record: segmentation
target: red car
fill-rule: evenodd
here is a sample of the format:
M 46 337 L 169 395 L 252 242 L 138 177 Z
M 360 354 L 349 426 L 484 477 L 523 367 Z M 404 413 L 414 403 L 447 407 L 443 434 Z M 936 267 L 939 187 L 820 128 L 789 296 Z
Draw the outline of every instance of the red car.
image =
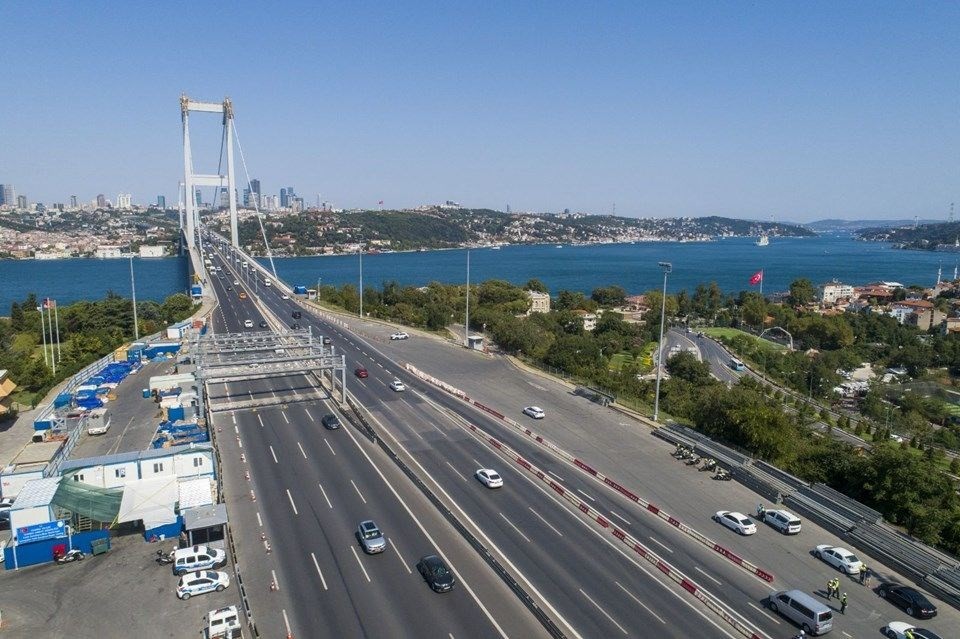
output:
M 368 377 L 368 371 L 363 367 L 359 367 L 355 369 L 355 373 L 356 377 L 363 379 Z

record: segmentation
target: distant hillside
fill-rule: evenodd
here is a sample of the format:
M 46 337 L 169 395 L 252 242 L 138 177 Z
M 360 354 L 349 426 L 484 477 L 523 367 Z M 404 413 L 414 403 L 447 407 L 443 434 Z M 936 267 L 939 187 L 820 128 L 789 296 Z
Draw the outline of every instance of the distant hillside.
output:
M 826 233 L 849 232 L 854 233 L 866 229 L 895 228 L 914 225 L 914 219 L 905 220 L 856 220 L 834 219 L 824 219 L 803 224 L 803 226 L 818 233 Z M 919 224 L 931 224 L 936 223 L 936 220 L 920 220 Z
M 929 250 L 957 250 L 956 246 L 960 237 L 960 222 L 946 223 L 934 223 L 920 224 L 915 229 L 912 222 L 907 226 L 898 228 L 884 227 L 862 229 L 857 234 L 860 239 L 872 241 L 880 241 L 893 242 L 898 248 Z

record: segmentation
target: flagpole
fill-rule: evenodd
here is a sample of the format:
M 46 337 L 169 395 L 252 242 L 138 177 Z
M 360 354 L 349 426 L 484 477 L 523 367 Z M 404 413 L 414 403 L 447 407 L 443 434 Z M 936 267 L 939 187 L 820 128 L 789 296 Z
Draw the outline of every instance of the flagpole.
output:
M 60 342 L 59 323 L 58 314 L 58 309 L 55 299 L 54 302 L 54 314 L 56 325 L 56 334 L 57 338 L 56 342 L 57 346 L 57 362 L 62 361 L 61 349 Z
M 765 270 L 761 269 L 760 286 L 760 294 L 762 298 L 763 296 L 763 283 L 764 271 Z

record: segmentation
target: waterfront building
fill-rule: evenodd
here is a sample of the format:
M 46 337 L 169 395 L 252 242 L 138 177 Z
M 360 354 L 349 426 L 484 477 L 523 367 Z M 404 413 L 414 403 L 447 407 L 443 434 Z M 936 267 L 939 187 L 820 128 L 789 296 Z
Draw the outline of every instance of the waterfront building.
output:
M 845 284 L 835 281 L 822 285 L 821 294 L 821 303 L 825 305 L 832 305 L 841 299 L 854 297 L 855 291 L 852 285 Z
M 533 313 L 549 313 L 551 307 L 549 294 L 530 290 L 529 289 L 526 293 L 531 302 L 531 305 L 527 313 L 529 315 Z

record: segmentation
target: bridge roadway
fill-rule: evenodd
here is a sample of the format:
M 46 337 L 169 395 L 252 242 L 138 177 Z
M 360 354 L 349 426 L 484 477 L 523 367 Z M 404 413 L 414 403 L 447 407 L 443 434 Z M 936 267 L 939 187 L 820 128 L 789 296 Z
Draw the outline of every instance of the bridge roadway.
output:
M 365 365 L 371 376 L 364 380 L 353 378 L 347 383 L 361 404 L 368 408 L 379 426 L 394 435 L 390 443 L 403 447 L 439 491 L 443 491 L 458 511 L 480 526 L 490 547 L 509 560 L 523 583 L 529 583 L 559 614 L 547 612 L 568 622 L 577 636 L 649 636 L 650 628 L 657 628 L 657 636 L 732 637 L 732 631 L 720 626 L 673 583 L 667 581 L 648 564 L 614 545 L 610 537 L 603 537 L 566 504 L 467 434 L 446 413 L 464 414 L 490 432 L 501 428 L 497 422 L 468 408 L 443 393 L 416 383 L 405 393 L 395 393 L 387 387 L 395 375 L 413 383 L 407 374 L 374 356 L 372 347 L 351 336 L 340 337 L 306 310 L 299 322 L 320 330 L 345 348 L 350 366 Z M 725 560 L 686 539 L 668 540 L 672 532 L 657 526 L 657 522 L 648 515 L 630 518 L 627 530 L 722 599 L 760 601 L 770 589 L 756 578 L 747 578 Z M 578 491 L 607 512 L 617 512 L 609 496 L 512 433 L 500 432 L 500 436 L 538 466 L 553 469 L 569 489 Z M 293 322 L 292 312 L 300 308 L 293 300 L 283 300 L 276 288 L 258 287 L 261 298 L 281 321 Z M 478 467 L 493 466 L 505 476 L 506 488 L 489 492 L 471 476 Z M 749 621 L 776 636 L 779 623 L 757 611 Z M 722 588 L 701 577 L 700 570 L 712 574 L 740 573 Z M 251 303 L 237 321 L 260 319 Z M 674 548 L 665 551 L 656 545 L 664 538 Z
M 328 432 L 320 424 L 321 415 L 331 411 L 322 402 L 296 402 L 299 391 L 317 392 L 310 375 L 215 384 L 211 394 L 223 399 L 255 397 L 276 394 L 290 398 L 289 406 L 217 414 L 213 421 L 228 433 L 236 423 L 257 497 L 257 512 L 273 549 L 265 561 L 257 530 L 233 527 L 248 555 L 237 559 L 244 566 L 255 617 L 263 637 L 285 636 L 285 616 L 294 637 L 418 637 L 453 638 L 510 636 L 519 637 L 547 637 L 545 630 L 466 543 L 377 447 L 359 439 L 351 427 Z M 251 300 L 239 300 L 236 291 L 227 292 L 225 280 L 213 277 L 220 304 L 213 321 L 214 331 L 241 332 L 246 318 L 258 323 L 261 318 Z M 421 556 L 439 551 L 448 558 L 460 582 L 452 593 L 435 594 L 425 584 L 414 566 Z M 359 521 L 372 517 L 388 537 L 388 550 L 381 555 L 368 556 L 362 553 L 353 534 Z M 265 567 L 276 572 L 280 592 L 267 592 L 266 583 L 251 585 L 250 574 L 269 574 Z M 239 450 L 224 465 L 240 467 Z
M 842 539 L 805 520 L 803 533 L 790 538 L 763 526 L 755 537 L 739 538 L 708 519 L 716 509 L 736 509 L 749 513 L 762 498 L 735 482 L 714 482 L 670 458 L 668 445 L 641 432 L 628 418 L 573 396 L 567 388 L 550 380 L 520 374 L 501 360 L 490 360 L 432 339 L 413 339 L 394 343 L 385 339 L 391 329 L 364 323 L 360 328 L 378 339 L 361 340 L 355 335 L 316 319 L 311 323 L 344 347 L 349 362 L 363 364 L 372 372 L 380 368 L 369 363 L 374 358 L 407 381 L 412 381 L 391 361 L 407 361 L 458 386 L 486 404 L 523 418 L 518 412 L 524 404 L 540 404 L 548 409 L 548 419 L 530 425 L 568 450 L 728 547 L 777 575 L 776 588 L 796 587 L 817 593 L 836 572 L 810 555 L 811 548 L 818 543 L 845 545 Z M 670 547 L 663 555 L 772 636 L 788 636 L 795 630 L 785 621 L 760 608 L 769 589 L 707 550 L 691 544 L 659 519 L 647 524 L 652 516 L 625 499 L 614 495 L 603 507 L 630 520 L 627 530 L 636 535 L 639 526 L 646 526 L 643 533 Z M 905 619 L 905 615 L 853 581 L 842 580 L 852 605 L 845 616 L 837 615 L 837 631 L 842 635 L 873 637 L 886 622 Z M 512 432 L 480 412 L 466 412 L 470 419 L 513 446 L 542 468 L 550 469 L 571 487 L 575 471 L 556 460 L 539 456 L 527 441 L 511 439 Z M 951 636 L 945 629 L 960 627 L 960 613 L 939 601 L 939 617 L 921 624 Z M 462 413 L 465 406 L 443 393 L 413 383 L 422 396 Z M 266 292 L 264 299 L 279 315 L 294 308 L 295 302 L 280 299 L 279 291 Z M 879 563 L 876 559 L 860 553 L 882 580 L 909 581 Z M 588 481 L 582 490 L 595 499 L 607 497 L 602 487 Z M 657 550 L 658 543 L 651 540 L 651 549 Z M 671 605 L 659 612 L 675 610 Z

